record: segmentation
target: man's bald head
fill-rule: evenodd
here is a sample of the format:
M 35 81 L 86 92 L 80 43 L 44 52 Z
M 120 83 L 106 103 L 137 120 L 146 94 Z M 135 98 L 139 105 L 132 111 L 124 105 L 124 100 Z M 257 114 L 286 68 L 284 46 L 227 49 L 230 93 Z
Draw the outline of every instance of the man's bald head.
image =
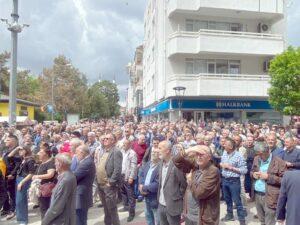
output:
M 164 141 L 160 142 L 158 146 L 160 158 L 161 159 L 165 161 L 168 161 L 171 157 L 172 144 L 168 141 Z

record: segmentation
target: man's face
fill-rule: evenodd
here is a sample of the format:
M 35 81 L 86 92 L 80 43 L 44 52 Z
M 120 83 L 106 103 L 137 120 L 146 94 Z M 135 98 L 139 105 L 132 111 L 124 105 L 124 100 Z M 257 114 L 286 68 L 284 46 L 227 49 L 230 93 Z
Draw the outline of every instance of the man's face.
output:
M 27 134 L 27 129 L 25 128 L 24 127 L 21 131 L 21 132 L 23 136 Z
M 159 158 L 163 160 L 168 159 L 170 155 L 170 151 L 167 147 L 165 143 L 166 142 L 160 142 L 158 146 L 159 154 Z
M 287 138 L 286 140 L 285 138 L 284 144 L 285 142 L 285 147 L 288 149 L 293 149 L 294 147 L 294 142 L 292 138 Z
M 225 141 L 225 143 L 224 148 L 226 152 L 231 152 L 233 149 L 233 147 L 230 141 Z
M 158 148 L 159 142 L 158 140 L 155 140 L 151 143 L 153 143 L 153 148 Z
M 104 147 L 108 148 L 112 146 L 114 142 L 114 137 L 113 139 L 112 135 L 106 135 L 104 138 L 103 143 Z
M 93 143 L 95 140 L 95 135 L 91 134 L 89 134 L 88 137 L 88 141 L 89 143 Z
M 159 149 L 157 148 L 153 148 L 151 152 L 151 161 L 155 163 L 159 161 Z
M 273 149 L 276 145 L 276 138 L 273 136 L 268 136 L 267 139 L 267 143 L 269 147 L 269 148 Z
M 10 148 L 15 146 L 15 140 L 13 138 L 9 138 L 9 136 L 5 141 L 5 143 L 6 147 Z
M 131 146 L 131 145 L 130 141 L 126 140 L 125 140 L 123 144 L 123 146 L 124 150 L 128 150 Z
M 254 144 L 254 139 L 252 137 L 248 137 L 246 141 L 247 148 L 248 147 L 252 147 Z
M 200 168 L 205 168 L 206 166 L 210 161 L 210 155 L 205 151 L 204 150 L 200 150 L 198 154 L 196 156 L 196 161 Z
M 240 137 L 236 136 L 234 137 L 233 138 L 234 142 L 235 140 L 236 146 L 240 146 L 241 142 L 241 141 Z
M 185 136 L 186 140 L 190 141 L 192 138 L 192 134 L 191 133 L 187 133 Z
M 81 149 L 83 147 L 80 146 L 76 148 L 76 156 L 79 161 L 83 159 L 84 159 L 85 156 L 84 155 Z
M 140 138 L 139 136 L 138 142 L 140 145 L 145 144 L 146 140 L 145 136 L 141 136 Z

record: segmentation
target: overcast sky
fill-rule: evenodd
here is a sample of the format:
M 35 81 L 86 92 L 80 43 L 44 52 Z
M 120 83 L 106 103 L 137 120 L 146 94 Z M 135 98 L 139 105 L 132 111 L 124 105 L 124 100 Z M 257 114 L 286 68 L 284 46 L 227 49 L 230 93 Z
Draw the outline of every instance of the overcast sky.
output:
M 121 98 L 121 102 L 125 102 L 125 96 L 128 80 L 128 76 L 125 69 L 126 64 L 131 61 L 134 55 L 134 51 L 137 46 L 143 43 L 143 16 L 147 0 L 34 0 L 20 0 L 19 7 L 20 23 L 27 23 L 31 26 L 23 31 L 19 37 L 19 68 L 29 69 L 35 74 L 40 74 L 43 68 L 51 66 L 55 57 L 60 54 L 63 54 L 72 61 L 73 65 L 81 70 L 88 78 L 90 83 L 98 80 L 100 73 L 104 79 L 112 80 L 114 76 L 119 87 Z M 288 41 L 290 45 L 300 46 L 300 0 L 294 0 L 293 4 L 289 7 L 288 20 Z M 5 50 L 10 51 L 10 34 L 6 29 L 5 25 L 0 23 L 0 53 Z M 0 0 L 0 18 L 9 18 L 12 6 L 12 0 Z

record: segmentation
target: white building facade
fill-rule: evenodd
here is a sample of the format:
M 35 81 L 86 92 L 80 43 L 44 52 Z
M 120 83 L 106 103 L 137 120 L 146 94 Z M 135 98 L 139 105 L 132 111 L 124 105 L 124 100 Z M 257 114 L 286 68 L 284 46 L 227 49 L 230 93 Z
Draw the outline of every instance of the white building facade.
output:
M 164 118 L 174 120 L 178 119 L 180 109 L 185 119 L 204 120 L 221 118 L 226 119 L 239 119 L 243 121 L 250 120 L 254 121 L 270 119 L 276 120 L 280 118 L 279 114 L 273 111 L 268 102 L 269 77 L 268 72 L 269 62 L 274 56 L 283 52 L 285 48 L 285 35 L 286 21 L 284 0 L 176 0 L 149 0 L 144 17 L 145 36 L 143 66 L 143 104 L 142 117 L 147 118 Z M 182 86 L 186 88 L 185 95 L 179 99 L 175 94 L 173 87 Z
M 143 83 L 143 65 L 142 67 L 143 59 L 143 47 L 142 45 L 138 47 L 137 46 L 135 53 L 134 60 L 127 65 L 127 72 L 129 76 L 129 84 L 127 94 L 127 106 L 126 108 L 127 114 L 135 115 L 136 116 L 140 115 L 140 112 L 143 106 L 143 95 L 142 91 Z

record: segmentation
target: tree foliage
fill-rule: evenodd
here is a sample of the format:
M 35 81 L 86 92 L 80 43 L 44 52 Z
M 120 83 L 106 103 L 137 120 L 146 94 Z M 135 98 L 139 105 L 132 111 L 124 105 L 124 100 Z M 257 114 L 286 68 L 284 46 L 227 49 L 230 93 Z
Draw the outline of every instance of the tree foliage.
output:
M 270 66 L 271 84 L 271 88 L 269 89 L 270 101 L 271 105 L 277 110 L 287 115 L 300 115 L 300 48 L 295 48 L 289 47 L 287 50 L 273 59 Z
M 119 107 L 118 103 L 119 99 L 118 90 L 116 84 L 106 80 L 99 82 L 97 82 L 90 87 L 88 87 L 85 75 L 72 65 L 70 60 L 68 60 L 65 56 L 61 55 L 54 59 L 53 66 L 44 69 L 42 75 L 39 76 L 35 76 L 28 70 L 19 71 L 17 75 L 17 98 L 35 102 L 41 105 L 52 104 L 52 83 L 53 87 L 54 108 L 57 114 L 56 114 L 55 118 L 65 117 L 67 113 L 77 113 L 86 118 L 98 119 L 103 118 L 107 118 L 119 115 Z M 5 52 L 0 55 L 0 77 L 1 91 L 8 96 L 9 93 L 9 69 L 7 65 L 10 57 L 10 53 Z M 43 119 L 43 114 L 38 114 L 39 119 Z M 50 116 L 51 115 L 47 115 L 49 120 Z

